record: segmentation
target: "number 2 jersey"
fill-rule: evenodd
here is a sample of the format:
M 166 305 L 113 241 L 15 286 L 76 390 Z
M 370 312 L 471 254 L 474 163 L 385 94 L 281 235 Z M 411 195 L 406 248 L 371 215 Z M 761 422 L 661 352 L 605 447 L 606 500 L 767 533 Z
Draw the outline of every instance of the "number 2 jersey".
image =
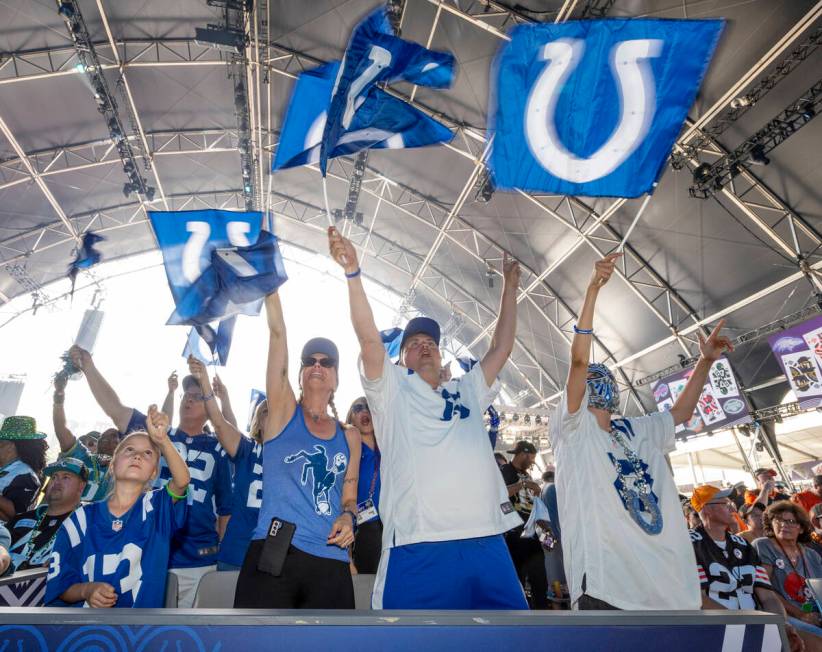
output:
M 263 481 L 262 452 L 263 448 L 261 444 L 246 437 L 241 437 L 236 453 L 232 461 L 234 465 L 234 491 L 230 518 L 219 550 L 218 561 L 235 566 L 242 566 L 254 530 L 257 524 L 260 507 L 262 503 L 262 487 Z
M 187 501 L 188 506 L 186 523 L 173 538 L 169 568 L 194 568 L 217 564 L 218 536 L 216 528 L 217 517 L 230 514 L 232 497 L 231 469 L 228 457 L 215 435 L 207 433 L 191 436 L 173 427 L 169 432 L 169 438 L 187 465 L 191 476 Z M 125 432 L 145 430 L 146 416 L 135 409 Z M 160 459 L 161 470 L 154 487 L 164 486 L 171 477 L 165 459 Z
M 709 598 L 729 609 L 740 610 L 758 609 L 754 593 L 754 588 L 764 588 L 773 590 L 768 575 L 752 545 L 740 537 L 727 532 L 724 547 L 713 540 L 702 525 L 690 531 L 690 535 L 697 561 L 697 567 L 701 588 Z
M 165 587 L 172 537 L 186 523 L 187 503 L 182 500 L 175 502 L 164 488 L 147 492 L 123 515 L 116 517 L 109 512 L 107 500 L 81 506 L 64 521 L 58 533 L 52 550 L 46 587 L 45 604 L 51 606 L 88 606 L 83 601 L 66 605 L 59 598 L 73 584 L 89 582 L 104 582 L 113 586 L 118 596 L 115 607 L 159 608 L 164 606 Z

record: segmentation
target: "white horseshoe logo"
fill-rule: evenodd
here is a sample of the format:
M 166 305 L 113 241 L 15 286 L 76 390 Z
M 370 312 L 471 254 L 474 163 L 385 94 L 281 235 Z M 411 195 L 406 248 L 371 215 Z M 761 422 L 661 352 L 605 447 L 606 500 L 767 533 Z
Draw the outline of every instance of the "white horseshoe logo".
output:
M 658 57 L 661 53 L 663 41 L 655 39 L 624 40 L 612 49 L 610 65 L 614 76 L 618 81 L 620 100 L 620 116 L 618 125 L 607 141 L 588 159 L 580 159 L 562 145 L 555 127 L 555 111 L 559 94 L 565 81 L 577 66 L 584 51 L 584 41 L 575 39 L 561 39 L 545 44 L 540 55 L 541 60 L 549 62 L 542 71 L 529 96 L 525 111 L 525 129 L 528 146 L 537 161 L 554 176 L 576 183 L 585 183 L 608 175 L 630 156 L 646 136 L 655 113 L 655 83 L 648 59 Z

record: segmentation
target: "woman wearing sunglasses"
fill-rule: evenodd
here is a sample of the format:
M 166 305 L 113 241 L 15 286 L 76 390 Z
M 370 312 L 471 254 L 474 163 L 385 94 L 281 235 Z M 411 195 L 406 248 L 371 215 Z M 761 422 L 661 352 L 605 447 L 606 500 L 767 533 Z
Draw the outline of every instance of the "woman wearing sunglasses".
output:
M 352 403 L 345 422 L 360 430 L 362 447 L 357 498 L 358 523 L 353 550 L 353 563 L 359 573 L 376 574 L 380 556 L 383 526 L 379 516 L 380 474 L 380 453 L 376 443 L 373 422 L 366 397 L 359 397 Z
M 354 594 L 349 565 L 348 547 L 353 543 L 356 524 L 357 486 L 360 457 L 360 435 L 353 427 L 342 428 L 333 400 L 338 381 L 338 350 L 332 341 L 315 337 L 303 347 L 298 379 L 299 397 L 295 395 L 288 378 L 287 339 L 279 293 L 275 292 L 266 297 L 266 308 L 270 333 L 266 385 L 268 416 L 263 433 L 263 493 L 259 516 L 238 580 L 234 606 L 242 608 L 292 609 L 296 608 L 335 609 L 354 608 Z
M 770 505 L 764 514 L 763 525 L 765 537 L 757 539 L 753 544 L 787 613 L 789 622 L 802 632 L 814 634 L 813 639 L 803 636 L 807 650 L 822 650 L 822 620 L 819 609 L 819 601 L 822 596 L 815 595 L 807 580 L 822 577 L 822 558 L 808 546 L 813 529 L 807 513 L 801 506 L 788 501 L 779 501 Z

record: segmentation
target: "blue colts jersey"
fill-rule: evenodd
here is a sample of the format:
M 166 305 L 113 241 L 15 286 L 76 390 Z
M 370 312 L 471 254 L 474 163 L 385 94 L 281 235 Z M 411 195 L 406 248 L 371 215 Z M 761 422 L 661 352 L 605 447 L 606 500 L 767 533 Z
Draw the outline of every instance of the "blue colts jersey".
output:
M 216 527 L 217 516 L 230 515 L 232 494 L 230 461 L 215 435 L 210 434 L 189 435 L 177 429 L 170 429 L 169 438 L 187 464 L 191 477 L 187 499 L 188 513 L 186 524 L 176 535 L 172 543 L 170 568 L 192 568 L 212 565 L 216 563 L 218 548 L 218 537 Z M 145 429 L 145 415 L 135 409 L 126 432 Z M 155 484 L 156 488 L 164 486 L 171 476 L 165 460 L 161 458 L 161 471 Z
M 220 545 L 218 561 L 237 566 L 242 566 L 252 534 L 257 522 L 262 499 L 263 474 L 262 445 L 246 437 L 242 437 L 233 461 L 234 467 L 234 489 L 230 519 L 223 539 Z
M 146 493 L 123 516 L 115 517 L 109 512 L 107 500 L 81 506 L 63 522 L 55 541 L 50 560 L 44 604 L 52 606 L 88 606 L 80 602 L 66 605 L 58 598 L 75 583 L 102 582 L 110 584 L 119 595 L 115 607 L 161 608 L 164 604 L 166 579 L 172 536 L 186 522 L 186 502 L 181 500 L 175 504 L 164 488 Z

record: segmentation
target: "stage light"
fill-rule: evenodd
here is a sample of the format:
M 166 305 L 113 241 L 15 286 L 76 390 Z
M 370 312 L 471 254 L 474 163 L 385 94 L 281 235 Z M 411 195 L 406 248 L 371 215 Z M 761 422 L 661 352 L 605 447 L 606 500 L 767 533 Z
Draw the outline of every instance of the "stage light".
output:
M 693 174 L 694 183 L 701 184 L 708 179 L 710 175 L 711 165 L 710 163 L 702 163 L 694 169 Z
M 801 114 L 803 118 L 807 121 L 811 120 L 816 115 L 816 111 L 814 107 L 813 102 L 809 101 L 805 101 L 800 107 Z
M 123 195 L 127 198 L 130 196 L 134 189 L 133 184 L 130 182 L 126 182 L 123 187 Z
M 58 14 L 62 16 L 66 19 L 71 19 L 75 13 L 74 8 L 70 2 L 60 2 L 58 10 Z
M 764 145 L 760 144 L 755 145 L 750 152 L 750 158 L 752 162 L 758 164 L 763 165 L 767 165 L 770 163 L 770 159 L 765 155 Z
M 739 97 L 732 99 L 730 103 L 731 108 L 735 109 L 739 109 L 744 107 L 751 106 L 753 103 L 750 97 L 744 95 Z
M 195 43 L 199 45 L 213 48 L 237 54 L 241 54 L 243 50 L 245 42 L 244 36 L 242 32 L 211 26 L 205 28 L 195 27 Z
M 147 186 L 145 194 L 147 202 L 153 202 L 155 197 L 155 188 L 151 186 Z

